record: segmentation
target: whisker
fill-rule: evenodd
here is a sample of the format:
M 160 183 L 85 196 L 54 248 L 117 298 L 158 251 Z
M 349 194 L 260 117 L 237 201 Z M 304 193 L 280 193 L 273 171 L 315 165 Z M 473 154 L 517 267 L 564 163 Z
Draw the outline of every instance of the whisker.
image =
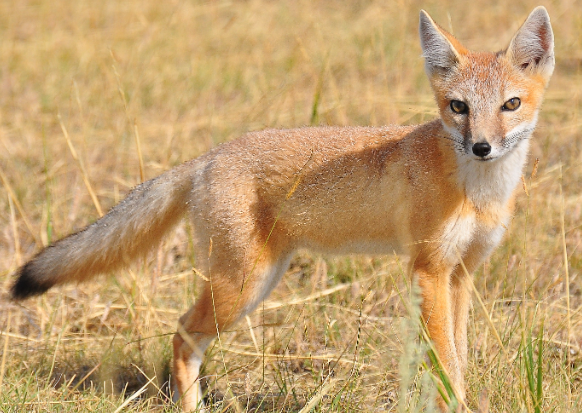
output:
M 444 136 L 440 135 L 437 137 L 451 141 L 457 144 L 463 145 L 464 142 L 454 138 L 455 137 Z
M 464 147 L 464 143 L 462 140 L 456 139 L 452 136 L 448 136 L 438 135 L 439 138 L 444 139 L 451 142 L 452 143 L 452 147 L 458 152 L 459 152 L 463 153 L 465 149 Z
M 530 139 L 531 137 L 531 133 L 533 132 L 534 128 L 528 128 L 523 130 L 507 136 L 501 145 L 505 148 L 509 148 L 519 141 L 526 139 Z

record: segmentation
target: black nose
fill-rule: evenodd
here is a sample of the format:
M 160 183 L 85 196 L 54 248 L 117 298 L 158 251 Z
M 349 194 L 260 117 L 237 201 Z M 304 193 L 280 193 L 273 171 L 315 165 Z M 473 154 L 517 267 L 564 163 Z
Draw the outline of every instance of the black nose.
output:
M 485 142 L 478 142 L 473 145 L 472 150 L 475 155 L 480 157 L 484 157 L 490 154 L 491 152 L 491 147 L 489 143 Z

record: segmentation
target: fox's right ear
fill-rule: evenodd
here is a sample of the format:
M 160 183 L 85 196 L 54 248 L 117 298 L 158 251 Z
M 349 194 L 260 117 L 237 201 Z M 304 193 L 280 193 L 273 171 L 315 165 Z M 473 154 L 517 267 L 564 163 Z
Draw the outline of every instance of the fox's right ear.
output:
M 425 67 L 427 74 L 431 77 L 436 74 L 447 72 L 459 63 L 462 54 L 466 53 L 466 49 L 450 34 L 443 29 L 439 27 L 425 11 L 421 10 L 420 14 L 419 31 L 423 56 L 425 60 Z
M 511 41 L 506 53 L 510 61 L 517 67 L 526 72 L 541 74 L 547 83 L 552 74 L 555 64 L 554 55 L 554 39 L 549 15 L 543 6 L 539 6 L 533 10 Z

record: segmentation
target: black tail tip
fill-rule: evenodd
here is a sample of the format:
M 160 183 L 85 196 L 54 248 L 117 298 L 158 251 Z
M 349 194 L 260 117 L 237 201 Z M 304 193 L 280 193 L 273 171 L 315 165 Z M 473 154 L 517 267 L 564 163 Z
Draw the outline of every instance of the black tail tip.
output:
M 38 276 L 35 273 L 32 267 L 32 262 L 29 262 L 18 271 L 16 280 L 11 289 L 11 298 L 14 300 L 22 300 L 34 296 L 42 294 L 48 290 L 52 285 L 40 281 Z

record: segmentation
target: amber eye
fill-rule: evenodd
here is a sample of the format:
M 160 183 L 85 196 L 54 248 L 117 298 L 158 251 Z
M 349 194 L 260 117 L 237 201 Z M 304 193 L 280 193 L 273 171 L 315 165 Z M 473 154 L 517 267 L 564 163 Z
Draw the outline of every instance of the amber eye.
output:
M 508 111 L 514 111 L 519 108 L 521 104 L 521 100 L 518 97 L 510 99 L 508 101 L 504 103 L 502 109 Z
M 464 114 L 468 112 L 468 108 L 466 104 L 464 102 L 456 100 L 452 100 L 450 104 L 451 110 L 454 112 L 458 114 Z

